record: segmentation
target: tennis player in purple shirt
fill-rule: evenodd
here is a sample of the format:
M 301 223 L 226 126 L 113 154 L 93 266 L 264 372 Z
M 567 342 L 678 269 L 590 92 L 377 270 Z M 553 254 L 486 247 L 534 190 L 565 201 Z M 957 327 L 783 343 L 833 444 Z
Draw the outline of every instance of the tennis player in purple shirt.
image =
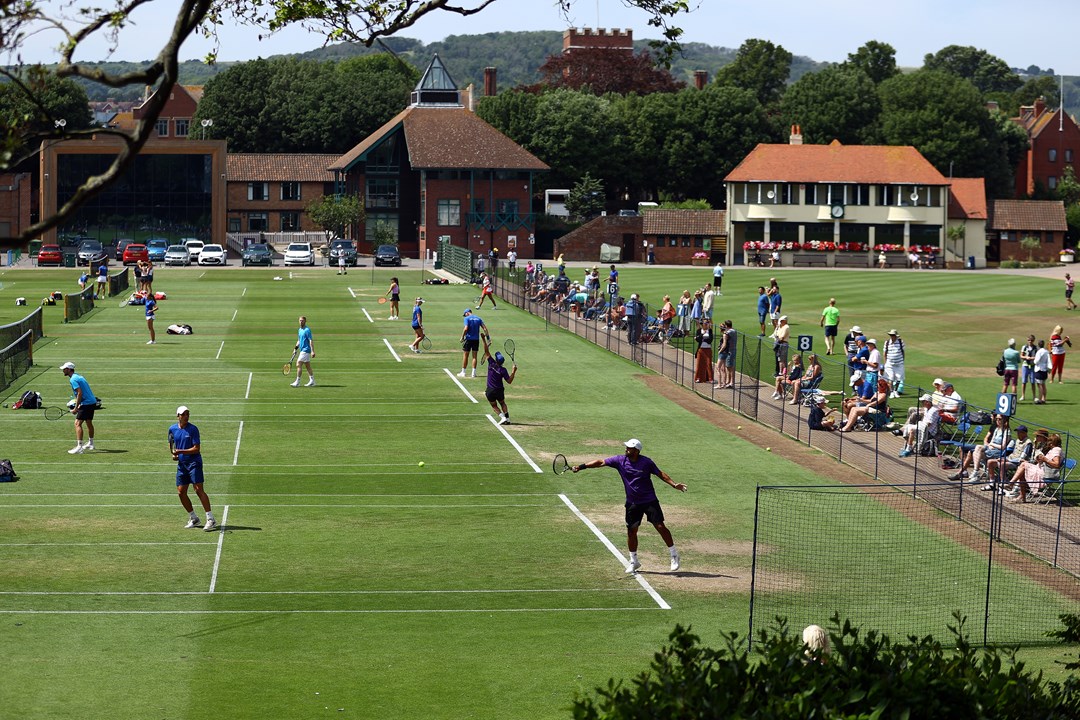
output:
M 651 479 L 654 474 L 672 487 L 685 493 L 687 485 L 683 483 L 676 483 L 649 458 L 641 454 L 642 445 L 639 439 L 630 439 L 624 443 L 626 450 L 624 455 L 595 460 L 572 467 L 575 473 L 587 468 L 613 467 L 618 471 L 623 482 L 626 494 L 625 511 L 630 559 L 626 572 L 634 574 L 641 566 L 637 555 L 638 543 L 638 530 L 643 516 L 654 526 L 668 547 L 671 559 L 670 567 L 673 572 L 680 568 L 680 559 L 671 533 L 664 523 L 664 516 Z

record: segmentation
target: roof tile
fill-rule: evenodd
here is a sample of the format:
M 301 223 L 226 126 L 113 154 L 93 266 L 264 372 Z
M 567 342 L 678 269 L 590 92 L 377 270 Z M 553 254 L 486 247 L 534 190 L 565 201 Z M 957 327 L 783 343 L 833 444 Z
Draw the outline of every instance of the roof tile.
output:
M 1063 201 L 1005 200 L 994 200 L 993 211 L 988 227 L 993 230 L 1030 231 L 1067 231 L 1067 225 Z
M 725 178 L 727 182 L 865 183 L 941 185 L 948 185 L 949 181 L 912 146 L 846 146 L 836 141 L 828 145 L 760 144 Z
M 333 154 L 229 153 L 227 157 L 227 181 L 294 182 L 332 182 L 336 177 L 327 168 L 339 157 Z
M 675 236 L 718 236 L 726 234 L 725 227 L 726 212 L 722 210 L 653 209 L 643 212 L 643 234 L 648 235 Z
M 983 178 L 952 178 L 948 212 L 948 217 L 955 219 L 987 219 L 987 206 L 985 192 L 985 184 Z

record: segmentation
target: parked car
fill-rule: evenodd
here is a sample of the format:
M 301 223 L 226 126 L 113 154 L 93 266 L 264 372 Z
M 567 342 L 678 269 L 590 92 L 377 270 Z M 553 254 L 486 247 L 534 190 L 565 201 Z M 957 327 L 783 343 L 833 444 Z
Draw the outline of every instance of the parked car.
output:
M 264 243 L 256 243 L 245 248 L 242 254 L 242 266 L 255 265 L 260 265 L 273 266 L 273 254 L 269 245 Z
M 160 238 L 151 238 L 146 243 L 149 260 L 152 262 L 164 262 L 166 253 L 168 249 L 169 245 L 167 240 Z
M 203 246 L 198 256 L 197 264 L 202 265 L 227 265 L 227 258 L 225 249 L 221 245 L 215 244 L 209 244 Z
M 115 247 L 114 257 L 118 259 L 122 258 L 125 249 L 128 245 L 135 244 L 137 241 L 127 238 L 117 240 Z
M 288 246 L 284 255 L 284 263 L 286 266 L 295 265 L 306 265 L 313 266 L 315 262 L 314 252 L 310 243 L 302 242 L 304 243 L 290 243 Z
M 39 266 L 50 265 L 54 265 L 58 267 L 62 266 L 64 262 L 64 257 L 62 249 L 59 245 L 51 244 L 41 245 L 37 258 L 37 262 Z
M 78 250 L 77 257 L 80 265 L 92 265 L 106 260 L 108 256 L 102 245 L 99 241 L 90 238 L 83 240 Z
M 617 212 L 619 217 L 637 217 L 639 214 L 637 210 L 631 209 L 621 209 Z
M 188 250 L 192 260 L 197 261 L 204 245 L 203 241 L 193 238 L 180 238 L 180 244 L 184 245 Z
M 178 265 L 189 266 L 191 263 L 191 256 L 186 246 L 177 244 L 169 246 L 166 252 L 164 260 L 165 265 Z
M 358 261 L 356 244 L 350 240 L 335 240 L 331 243 L 329 254 L 331 266 L 337 266 L 339 257 L 344 254 L 346 265 L 356 267 Z
M 384 265 L 402 266 L 402 261 L 397 246 L 391 245 L 379 245 L 376 251 L 374 259 L 375 266 Z
M 141 261 L 145 262 L 149 261 L 149 254 L 146 246 L 142 244 L 137 244 L 133 243 L 126 246 L 122 254 L 121 259 L 123 265 L 135 264 Z

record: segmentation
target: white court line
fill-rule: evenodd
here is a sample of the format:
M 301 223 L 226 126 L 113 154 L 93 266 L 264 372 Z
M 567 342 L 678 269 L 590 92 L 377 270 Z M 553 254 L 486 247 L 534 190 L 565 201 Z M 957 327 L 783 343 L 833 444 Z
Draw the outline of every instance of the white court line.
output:
M 414 590 L 345 590 L 323 591 L 229 591 L 213 592 L 219 596 L 308 596 L 373 595 L 441 595 L 472 594 L 559 594 L 605 592 L 637 592 L 637 590 L 626 586 L 619 587 L 589 588 L 542 588 L 520 589 L 436 589 Z M 13 596 L 151 596 L 155 597 L 188 596 L 199 596 L 209 594 L 204 591 L 0 591 L 0 595 Z
M 244 422 L 242 419 L 239 424 L 238 432 L 232 464 L 234 466 L 236 466 L 238 462 L 238 455 L 241 443 L 243 429 L 244 427 Z
M 353 299 L 354 298 L 358 297 L 351 287 L 347 287 L 348 292 L 352 295 Z
M 478 402 L 466 388 L 463 384 L 459 382 L 457 378 L 451 370 L 447 368 L 443 368 L 444 371 L 450 378 L 470 400 L 473 404 L 478 404 Z
M 366 308 L 362 308 L 362 311 L 367 318 L 369 322 L 370 323 L 374 323 L 374 319 L 372 317 L 368 312 Z
M 221 351 L 222 353 L 223 349 L 225 341 L 222 341 L 216 356 L 215 359 L 220 359 Z
M 203 271 L 198 277 L 198 279 L 202 279 L 205 276 L 206 272 L 207 271 Z
M 213 566 L 212 576 L 209 588 L 209 593 L 214 593 L 219 569 L 224 537 L 224 531 L 226 524 L 230 505 L 225 504 L 219 528 L 219 535 L 217 543 L 217 549 Z
M 438 510 L 455 509 L 522 508 L 551 507 L 543 503 L 495 503 L 473 504 L 403 504 L 357 503 L 350 504 L 334 503 L 280 504 L 272 503 L 246 503 L 241 507 L 270 508 L 315 508 L 338 509 L 363 508 L 394 509 L 434 509 Z M 56 510 L 72 508 L 175 508 L 175 504 L 122 503 L 79 504 L 65 503 L 63 504 L 1 504 L 0 510 L 6 509 L 45 508 Z
M 542 613 L 597 612 L 655 611 L 654 607 L 625 607 L 543 608 L 461 609 L 393 609 L 349 610 L 210 610 L 22 610 L 0 609 L 1 615 L 299 615 L 303 614 L 342 615 L 417 614 L 466 614 L 489 613 Z
M 602 532 L 563 494 L 557 495 L 577 517 L 582 521 L 619 561 L 626 569 L 630 568 L 629 562 Z M 633 573 L 634 577 L 638 582 L 662 609 L 669 610 L 670 606 L 651 586 L 639 573 Z
M 533 469 L 537 473 L 544 472 L 535 463 L 524 450 L 495 419 L 490 413 L 485 416 L 504 436 Z
M 165 546 L 188 545 L 197 545 L 212 544 L 207 542 L 105 542 L 101 543 L 0 543 L 0 547 L 80 547 L 87 546 L 91 547 L 110 546 Z
M 246 292 L 247 288 L 245 287 L 244 286 L 241 296 L 242 297 L 246 296 Z
M 250 372 L 248 378 L 247 386 L 244 398 L 245 400 L 249 399 L 251 387 L 253 376 L 253 372 Z
M 238 309 L 236 309 L 230 321 L 230 322 L 235 321 L 238 311 Z
M 400 356 L 396 353 L 391 345 L 389 340 L 387 338 L 383 338 L 383 341 L 389 351 L 396 361 L 397 362 L 402 362 Z

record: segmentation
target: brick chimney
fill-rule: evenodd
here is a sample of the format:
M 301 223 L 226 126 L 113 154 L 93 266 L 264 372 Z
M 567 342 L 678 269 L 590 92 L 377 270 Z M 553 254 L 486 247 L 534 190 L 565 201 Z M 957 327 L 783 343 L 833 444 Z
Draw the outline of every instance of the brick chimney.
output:
M 484 78 L 484 83 L 483 88 L 485 97 L 494 97 L 497 93 L 497 68 L 489 66 L 484 68 L 483 74 Z
M 801 127 L 798 125 L 791 125 L 791 132 L 789 140 L 789 145 L 803 145 L 803 137 L 801 131 Z
M 708 81 L 708 75 L 707 71 L 701 70 L 696 70 L 693 74 L 694 87 L 698 90 L 703 90 Z
M 1034 117 L 1037 118 L 1041 116 L 1046 109 L 1046 105 L 1044 97 L 1039 97 L 1034 104 Z

